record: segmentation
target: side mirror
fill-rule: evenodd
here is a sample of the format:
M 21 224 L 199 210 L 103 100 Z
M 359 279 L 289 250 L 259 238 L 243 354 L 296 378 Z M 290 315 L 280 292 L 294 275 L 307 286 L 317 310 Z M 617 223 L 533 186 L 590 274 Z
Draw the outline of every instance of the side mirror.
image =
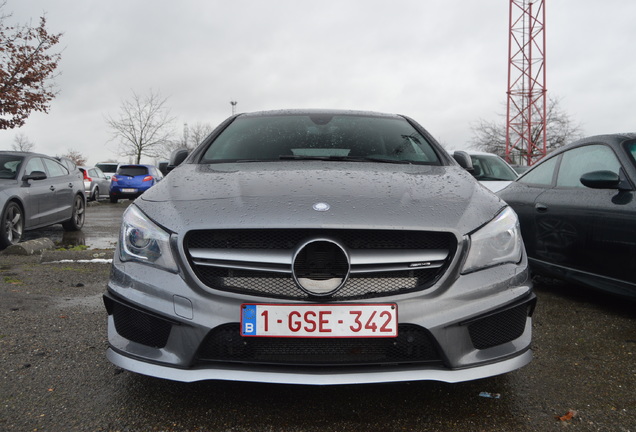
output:
M 469 172 L 472 173 L 474 170 L 471 157 L 467 152 L 461 151 L 455 151 L 452 156 L 458 162 L 460 166 Z
M 187 157 L 189 155 L 189 151 L 186 149 L 179 149 L 172 152 L 170 156 L 168 164 L 166 168 L 167 172 L 171 171 L 183 162 Z
M 595 189 L 619 189 L 620 180 L 620 176 L 616 173 L 611 171 L 605 170 L 595 171 L 586 173 L 581 176 L 580 181 L 584 186 Z
M 22 178 L 23 181 L 34 180 L 43 180 L 47 178 L 47 174 L 41 171 L 33 171 L 29 174 L 25 174 Z

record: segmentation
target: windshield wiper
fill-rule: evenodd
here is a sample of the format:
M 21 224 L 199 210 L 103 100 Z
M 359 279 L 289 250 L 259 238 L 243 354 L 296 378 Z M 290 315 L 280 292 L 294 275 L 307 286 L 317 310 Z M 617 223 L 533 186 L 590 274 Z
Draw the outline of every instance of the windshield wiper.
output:
M 280 155 L 279 158 L 281 160 L 311 160 L 334 161 L 357 162 L 377 162 L 399 164 L 410 164 L 414 163 L 413 161 L 403 160 L 388 159 L 373 157 L 342 156 L 333 155 L 329 156 L 321 156 L 299 155 Z
M 495 177 L 481 176 L 476 180 L 483 181 L 510 181 L 512 180 L 501 178 Z

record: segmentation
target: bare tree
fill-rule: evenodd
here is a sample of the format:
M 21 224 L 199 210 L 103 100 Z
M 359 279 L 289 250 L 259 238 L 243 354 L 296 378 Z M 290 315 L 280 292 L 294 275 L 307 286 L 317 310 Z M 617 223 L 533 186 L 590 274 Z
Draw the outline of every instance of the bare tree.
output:
M 166 106 L 167 98 L 163 98 L 159 93 L 152 90 L 146 95 L 142 97 L 133 91 L 131 99 L 122 102 L 119 118 L 114 119 L 110 116 L 106 118 L 107 123 L 111 130 L 113 138 L 119 141 L 119 155 L 134 157 L 138 165 L 142 156 L 153 158 L 159 157 L 163 152 L 166 144 L 170 142 L 170 138 L 173 132 L 172 127 L 174 120 Z
M 203 123 L 198 122 L 194 126 L 190 128 L 188 136 L 189 140 L 186 144 L 186 147 L 190 150 L 197 146 L 213 131 L 213 127 L 207 123 Z
M 73 149 L 69 149 L 66 154 L 62 155 L 62 156 L 67 158 L 73 161 L 76 165 L 81 166 L 86 165 L 87 162 L 87 158 L 82 154 L 78 151 Z
M 560 147 L 581 137 L 582 136 L 580 125 L 575 123 L 568 114 L 561 110 L 558 99 L 549 98 L 546 117 L 546 146 L 548 152 Z M 471 147 L 480 150 L 496 154 L 505 158 L 506 144 L 506 124 L 505 119 L 499 122 L 491 121 L 480 119 L 476 125 L 472 127 L 473 137 L 471 140 Z M 532 136 L 533 142 L 537 142 L 541 137 L 541 130 L 538 128 L 532 131 Z
M 4 23 L 12 15 L 1 13 L 0 18 L 0 129 L 10 129 L 22 126 L 32 111 L 48 112 L 50 103 L 57 94 L 53 80 L 56 76 L 56 71 L 61 54 L 52 50 L 58 43 L 62 34 L 49 34 L 46 28 L 46 18 L 42 16 L 37 27 L 26 25 L 9 26 Z M 1 2 L 0 11 L 4 8 L 6 2 Z
M 186 148 L 191 151 L 197 146 L 212 132 L 213 128 L 210 124 L 198 122 L 193 126 L 189 126 L 188 123 L 184 123 L 183 130 L 183 136 L 179 139 L 165 144 L 164 155 L 166 160 L 174 150 Z
M 14 137 L 14 142 L 11 147 L 13 151 L 19 151 L 28 152 L 32 151 L 35 146 L 35 144 L 28 139 L 24 134 L 20 133 Z

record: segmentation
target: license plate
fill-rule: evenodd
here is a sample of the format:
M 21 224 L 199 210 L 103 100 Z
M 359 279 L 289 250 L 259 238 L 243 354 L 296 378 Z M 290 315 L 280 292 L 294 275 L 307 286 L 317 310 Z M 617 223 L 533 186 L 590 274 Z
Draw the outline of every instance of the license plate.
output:
M 131 188 L 123 188 L 121 189 L 122 193 L 136 193 L 137 191 L 137 189 Z
M 397 337 L 397 305 L 393 304 L 309 304 L 305 305 L 289 304 L 243 304 L 241 316 L 241 336 L 256 337 L 297 337 L 328 338 Z

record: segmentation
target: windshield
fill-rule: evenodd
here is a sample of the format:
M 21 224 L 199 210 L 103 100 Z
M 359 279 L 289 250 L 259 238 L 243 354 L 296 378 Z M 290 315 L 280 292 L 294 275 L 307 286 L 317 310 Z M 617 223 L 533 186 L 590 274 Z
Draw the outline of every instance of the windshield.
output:
M 636 141 L 632 141 L 630 142 L 629 142 L 625 145 L 627 150 L 628 155 L 631 156 L 632 162 L 636 163 Z
M 10 155 L 0 155 L 0 179 L 16 179 L 17 174 L 19 170 L 21 164 L 24 158 L 22 156 Z
M 222 132 L 204 153 L 202 162 L 207 163 L 218 161 L 262 161 L 319 159 L 323 160 L 372 161 L 408 163 L 440 164 L 437 155 L 427 140 L 409 123 L 404 118 L 370 116 L 346 114 L 327 115 L 311 114 L 297 115 L 292 114 L 248 117 L 239 117 Z
M 495 155 L 471 155 L 474 170 L 473 174 L 477 180 L 486 181 L 511 181 L 516 179 L 519 175 L 502 159 Z

